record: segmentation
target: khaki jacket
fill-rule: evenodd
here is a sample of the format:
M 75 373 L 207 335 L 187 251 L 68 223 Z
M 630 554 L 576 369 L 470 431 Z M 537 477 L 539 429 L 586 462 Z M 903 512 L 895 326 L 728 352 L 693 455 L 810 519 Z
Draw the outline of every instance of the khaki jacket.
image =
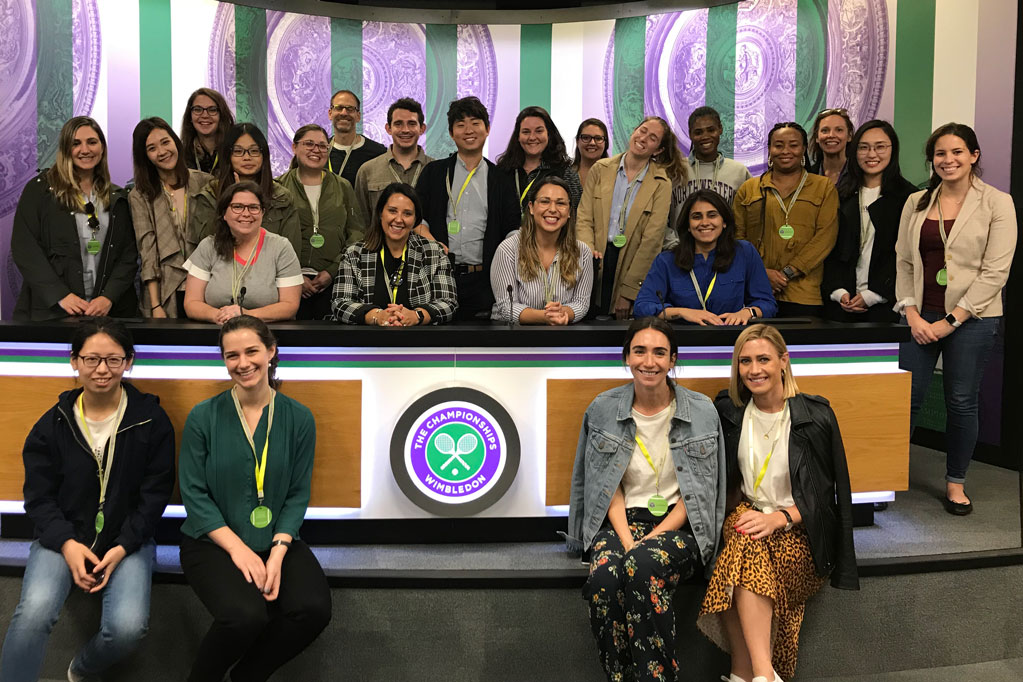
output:
M 182 267 L 192 251 L 188 243 L 188 231 L 195 214 L 196 197 L 213 177 L 201 171 L 190 170 L 185 191 L 187 197 L 186 220 L 180 235 L 174 223 L 167 196 L 162 193 L 152 202 L 136 189 L 130 192 L 129 200 L 141 265 L 141 292 L 143 317 L 151 317 L 153 306 L 162 305 L 169 317 L 184 317 L 184 311 L 177 310 L 175 293 L 186 279 L 187 272 Z M 159 301 L 151 302 L 147 284 L 154 280 L 159 282 Z
M 794 235 L 788 240 L 782 239 L 778 231 L 784 223 L 784 213 L 773 193 L 772 172 L 745 181 L 736 193 L 733 204 L 736 224 L 736 239 L 744 239 L 754 244 L 763 259 L 765 268 L 779 271 L 788 265 L 805 275 L 790 282 L 780 294 L 776 295 L 776 300 L 805 305 L 822 305 L 821 288 L 824 260 L 832 250 L 838 237 L 838 212 L 839 202 L 836 189 L 829 179 L 821 175 L 808 174 L 806 182 L 789 214 L 789 222 L 794 229 Z M 790 200 L 791 194 L 782 197 L 787 205 Z
M 946 265 L 948 280 L 945 295 L 946 314 L 960 306 L 976 317 L 994 317 L 1003 315 L 1001 291 L 1007 280 L 1017 240 L 1017 225 L 1014 203 L 1010 195 L 974 178 L 948 236 L 947 247 L 949 259 Z M 921 227 L 938 194 L 934 192 L 926 209 L 918 212 L 915 207 L 925 191 L 911 194 L 903 208 L 896 248 L 896 312 L 902 312 L 906 306 L 920 306 L 923 299 L 923 264 L 919 248 Z
M 652 163 L 637 192 L 626 222 L 625 233 L 627 241 L 619 256 L 613 287 L 612 302 L 619 296 L 634 301 L 655 257 L 660 253 L 671 201 L 672 185 L 661 164 Z M 587 176 L 577 214 L 577 238 L 595 251 L 602 254 L 606 249 L 614 185 L 622 154 L 598 160 L 591 168 Z M 600 259 L 593 286 L 599 290 L 604 260 Z

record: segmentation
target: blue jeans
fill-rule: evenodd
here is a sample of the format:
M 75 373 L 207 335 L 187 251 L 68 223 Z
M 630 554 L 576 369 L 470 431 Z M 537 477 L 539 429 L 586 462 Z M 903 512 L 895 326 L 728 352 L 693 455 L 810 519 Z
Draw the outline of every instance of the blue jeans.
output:
M 979 389 L 990 352 L 993 347 L 1001 317 L 972 318 L 950 334 L 937 342 L 924 345 L 911 341 L 900 344 L 900 368 L 912 372 L 911 403 L 911 434 L 916 423 L 916 419 L 927 392 L 939 355 L 942 356 L 944 393 L 947 416 L 946 429 L 946 481 L 956 483 L 964 483 L 968 466 L 972 458 L 979 431 Z M 928 322 L 935 322 L 945 315 L 924 311 L 921 316 Z M 900 322 L 907 324 L 904 316 Z
M 39 677 L 48 638 L 73 584 L 71 572 L 62 554 L 43 547 L 36 540 L 31 546 L 23 581 L 21 597 L 7 632 L 0 658 L 0 682 L 34 682 Z M 125 557 L 116 568 L 107 585 L 99 594 L 102 600 L 101 630 L 79 651 L 72 664 L 75 672 L 88 676 L 99 674 L 131 653 L 147 632 L 150 603 L 152 565 L 155 560 L 155 544 L 149 541 L 136 552 Z

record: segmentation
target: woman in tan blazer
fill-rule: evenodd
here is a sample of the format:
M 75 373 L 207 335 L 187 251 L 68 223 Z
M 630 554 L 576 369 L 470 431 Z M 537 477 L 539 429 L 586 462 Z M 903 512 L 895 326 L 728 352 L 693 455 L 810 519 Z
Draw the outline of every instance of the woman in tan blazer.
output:
M 675 136 L 663 119 L 652 116 L 644 119 L 631 134 L 627 152 L 595 162 L 587 176 L 578 210 L 577 237 L 592 250 L 598 268 L 594 282 L 594 304 L 590 309 L 596 314 L 612 314 L 619 319 L 628 318 L 643 280 L 661 249 L 671 199 L 672 185 L 686 180 L 687 165 L 677 145 Z
M 204 172 L 187 169 L 181 140 L 165 120 L 155 117 L 142 120 L 133 132 L 133 156 L 135 187 L 128 196 L 141 263 L 142 297 L 141 306 L 144 318 L 184 317 L 183 298 L 186 273 L 182 266 L 191 253 L 187 237 L 189 220 L 193 215 L 195 198 L 212 177 Z
M 967 515 L 973 508 L 964 491 L 965 476 L 977 440 L 979 388 L 1003 312 L 1001 292 L 1007 280 L 1018 235 L 1012 197 L 980 181 L 980 149 L 975 132 L 965 124 L 949 123 L 934 131 L 925 146 L 927 160 L 933 165 L 928 189 L 912 194 L 903 209 L 896 249 L 896 312 L 901 312 L 912 331 L 913 340 L 900 345 L 900 367 L 912 371 L 911 430 L 925 396 L 939 355 L 943 358 L 943 379 L 947 416 L 947 457 L 945 510 L 954 515 Z

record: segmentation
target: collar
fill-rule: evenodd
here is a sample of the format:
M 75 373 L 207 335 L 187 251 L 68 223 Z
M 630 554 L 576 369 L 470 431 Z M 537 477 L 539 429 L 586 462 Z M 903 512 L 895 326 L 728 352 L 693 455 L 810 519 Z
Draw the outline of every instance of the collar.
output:
M 357 149 L 363 146 L 365 139 L 362 135 L 357 134 L 353 143 L 349 148 L 336 142 L 333 135 L 330 140 L 332 148 L 344 151 L 349 151 Z
M 457 154 L 457 150 L 453 155 L 455 160 L 455 163 L 460 164 L 462 168 L 469 172 L 468 166 L 458 153 Z M 488 162 L 485 156 L 481 158 L 479 164 L 477 164 L 476 169 L 479 169 L 480 167 Z
M 647 164 L 643 168 L 636 177 L 634 181 L 638 182 L 641 184 L 654 162 L 648 160 Z M 627 178 L 624 162 L 626 153 L 621 153 L 616 176 L 620 175 L 624 178 Z
M 417 145 L 417 154 L 411 163 L 425 163 L 424 156 L 425 158 L 425 152 L 422 146 Z M 385 153 L 385 157 L 389 163 L 393 162 L 400 166 L 400 163 L 397 162 L 393 153 L 393 143 L 389 145 Z
M 706 162 L 698 159 L 693 152 L 686 158 L 690 166 L 695 168 L 699 164 L 711 163 L 717 168 L 719 169 L 723 166 L 724 160 L 723 154 L 719 152 L 717 158 L 712 162 Z
M 669 384 L 674 392 L 676 407 L 671 419 L 687 422 L 691 422 L 689 399 L 685 392 L 673 381 L 669 380 Z M 616 419 L 620 422 L 632 420 L 632 408 L 635 396 L 634 384 L 631 382 L 624 386 L 620 397 Z

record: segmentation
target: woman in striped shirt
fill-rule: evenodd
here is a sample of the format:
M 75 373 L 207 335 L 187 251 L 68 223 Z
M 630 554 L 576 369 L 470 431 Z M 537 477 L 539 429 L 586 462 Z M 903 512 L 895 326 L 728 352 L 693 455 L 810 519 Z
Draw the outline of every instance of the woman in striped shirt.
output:
M 591 250 L 576 237 L 569 185 L 559 177 L 547 176 L 532 190 L 520 230 L 512 233 L 499 245 L 491 269 L 491 282 L 495 299 L 491 319 L 529 324 L 566 325 L 584 318 L 589 306 L 593 275 Z

